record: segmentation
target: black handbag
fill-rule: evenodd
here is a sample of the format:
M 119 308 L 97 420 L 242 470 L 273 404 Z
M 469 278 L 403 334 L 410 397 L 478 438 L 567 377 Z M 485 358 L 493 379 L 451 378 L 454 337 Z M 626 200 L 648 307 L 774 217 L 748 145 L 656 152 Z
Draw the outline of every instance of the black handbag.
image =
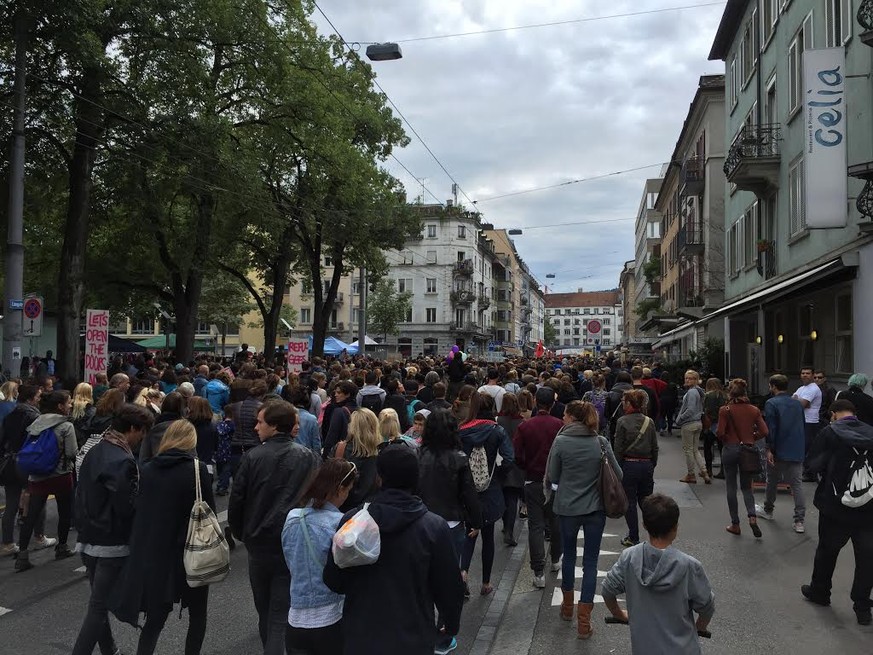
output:
M 740 472 L 752 475 L 758 475 L 761 471 L 761 454 L 759 449 L 755 443 L 749 444 L 741 441 L 738 457 L 738 464 Z M 736 433 L 736 426 L 729 408 L 727 414 L 730 421 Z M 753 436 L 757 436 L 757 430 L 756 430 Z

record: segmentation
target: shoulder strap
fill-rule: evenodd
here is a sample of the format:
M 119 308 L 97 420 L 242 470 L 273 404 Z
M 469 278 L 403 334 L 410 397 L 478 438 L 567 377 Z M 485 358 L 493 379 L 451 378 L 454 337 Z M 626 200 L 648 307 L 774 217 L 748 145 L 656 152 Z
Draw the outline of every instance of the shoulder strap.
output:
M 302 533 L 312 562 L 323 569 L 326 565 L 326 561 L 321 561 L 318 557 L 312 544 L 308 526 L 305 519 L 306 512 L 305 508 L 301 513 L 300 518 Z
M 648 427 L 651 423 L 651 418 L 646 415 L 643 422 L 639 432 L 635 440 L 625 451 L 626 452 L 632 451 L 634 447 L 638 444 L 648 430 Z
M 199 460 L 196 456 L 193 460 L 194 465 L 195 479 L 196 498 L 196 502 L 199 506 L 202 502 L 202 494 L 200 477 L 199 472 Z

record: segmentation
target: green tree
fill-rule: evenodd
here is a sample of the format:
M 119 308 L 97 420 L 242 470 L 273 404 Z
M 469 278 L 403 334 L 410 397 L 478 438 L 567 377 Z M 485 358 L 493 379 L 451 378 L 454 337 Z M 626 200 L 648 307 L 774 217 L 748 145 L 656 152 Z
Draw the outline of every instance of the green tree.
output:
M 398 324 L 404 321 L 412 305 L 412 294 L 408 292 L 396 292 L 395 287 L 395 281 L 389 278 L 381 277 L 372 285 L 372 289 L 367 299 L 367 319 L 368 327 L 378 334 L 384 334 L 386 341 L 388 335 L 395 335 L 399 333 Z
M 547 317 L 544 322 L 544 344 L 547 348 L 557 344 L 558 338 L 557 330 Z

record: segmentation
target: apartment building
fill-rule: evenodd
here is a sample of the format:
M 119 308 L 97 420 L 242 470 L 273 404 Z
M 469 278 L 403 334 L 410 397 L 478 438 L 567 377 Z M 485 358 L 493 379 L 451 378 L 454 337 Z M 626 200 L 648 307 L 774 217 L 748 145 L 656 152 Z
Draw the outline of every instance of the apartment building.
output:
M 725 305 L 707 317 L 708 322 L 723 321 L 729 375 L 749 377 L 752 393 L 766 391 L 765 376 L 776 370 L 795 375 L 804 365 L 825 368 L 831 379 L 844 380 L 852 371 L 873 371 L 873 350 L 855 341 L 855 326 L 868 326 L 873 318 L 873 123 L 873 79 L 869 76 L 873 28 L 873 3 L 869 0 L 728 0 L 709 57 L 724 61 L 726 78 L 725 244 L 726 254 Z
M 550 320 L 556 331 L 556 343 L 546 345 L 554 349 L 578 348 L 596 351 L 613 349 L 623 343 L 624 310 L 619 289 L 606 291 L 563 293 L 550 293 L 545 296 L 546 320 Z M 597 324 L 596 329 L 588 325 L 595 320 Z
M 635 259 L 625 262 L 620 277 L 619 285 L 621 302 L 623 310 L 622 335 L 622 346 L 628 347 L 630 336 L 633 332 L 635 324 L 634 302 L 636 295 L 636 291 L 635 286 L 636 282 Z
M 660 283 L 656 276 L 649 280 L 646 276 L 646 266 L 651 260 L 661 257 L 662 217 L 656 208 L 656 203 L 666 170 L 666 166 L 659 177 L 646 180 L 638 211 L 635 227 L 634 296 L 631 303 L 634 318 L 632 331 L 627 337 L 628 341 L 638 346 L 653 343 L 656 338 L 650 327 L 648 333 L 643 327 L 651 314 L 659 314 L 660 302 Z

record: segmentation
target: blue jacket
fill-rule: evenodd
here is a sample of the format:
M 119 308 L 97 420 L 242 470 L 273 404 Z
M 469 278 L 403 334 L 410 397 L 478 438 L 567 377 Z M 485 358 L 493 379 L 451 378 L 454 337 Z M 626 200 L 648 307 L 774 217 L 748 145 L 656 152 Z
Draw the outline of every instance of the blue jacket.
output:
M 299 432 L 296 438 L 297 443 L 308 448 L 320 456 L 322 448 L 320 429 L 317 418 L 307 411 L 298 407 L 298 418 L 300 425 Z
M 331 548 L 332 538 L 343 516 L 341 512 L 329 502 L 321 509 L 315 509 L 310 506 L 293 509 L 289 512 L 282 532 L 282 546 L 286 562 L 292 575 L 291 590 L 291 607 L 298 609 L 316 608 L 334 604 L 344 597 L 332 591 L 324 584 L 323 578 L 324 566 Z M 301 516 L 304 516 L 312 549 L 311 553 L 303 531 Z
M 213 379 L 208 382 L 204 389 L 204 395 L 209 402 L 213 412 L 223 416 L 224 407 L 229 403 L 230 395 L 230 391 L 227 385 L 217 379 Z
M 803 462 L 805 455 L 805 431 L 803 407 L 799 401 L 788 394 L 784 393 L 775 396 L 765 402 L 764 416 L 768 429 L 767 444 L 773 455 L 775 460 L 790 462 Z
M 201 397 L 205 397 L 205 388 L 209 381 L 208 378 L 201 375 L 197 375 L 193 380 L 193 384 L 195 391 L 195 395 Z

